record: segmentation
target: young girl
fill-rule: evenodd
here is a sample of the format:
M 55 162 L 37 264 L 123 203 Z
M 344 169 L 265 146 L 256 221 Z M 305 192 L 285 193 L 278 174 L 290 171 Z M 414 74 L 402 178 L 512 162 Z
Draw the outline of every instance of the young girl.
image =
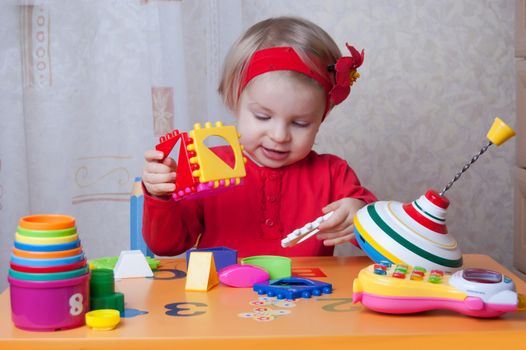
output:
M 234 113 L 238 123 L 237 127 L 247 160 L 246 167 L 247 174 L 243 184 L 222 193 L 203 198 L 173 201 L 168 198 L 175 189 L 175 160 L 168 158 L 162 161 L 163 152 L 152 150 L 145 152 L 146 164 L 142 175 L 145 191 L 143 223 L 143 236 L 150 249 L 158 255 L 176 255 L 196 245 L 200 248 L 222 246 L 237 250 L 239 256 L 265 255 L 302 256 L 333 255 L 334 245 L 354 240 L 353 219 L 356 211 L 368 203 L 376 200 L 373 194 L 363 187 L 347 162 L 333 155 L 317 154 L 312 148 L 319 127 L 331 109 L 346 98 L 354 81 L 358 76 L 356 69 L 363 62 L 363 54 L 349 45 L 350 56 L 343 57 L 335 43 L 325 31 L 307 20 L 291 17 L 279 17 L 265 20 L 254 25 L 233 45 L 226 58 L 219 90 L 227 107 Z M 281 240 L 294 230 L 330 211 L 335 211 L 329 219 L 321 224 L 317 236 L 290 248 L 281 248 Z M 230 155 L 222 148 L 216 151 L 226 158 Z

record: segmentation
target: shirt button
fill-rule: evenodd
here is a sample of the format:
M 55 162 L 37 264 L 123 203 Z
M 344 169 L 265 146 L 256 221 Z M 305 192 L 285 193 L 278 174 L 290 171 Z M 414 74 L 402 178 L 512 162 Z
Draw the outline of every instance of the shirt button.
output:
M 265 222 L 266 225 L 271 227 L 274 226 L 274 221 L 271 219 L 266 219 Z
M 274 202 L 276 201 L 276 197 L 274 196 L 268 196 L 267 198 L 268 202 Z
M 269 177 L 270 180 L 274 180 L 278 179 L 278 175 L 276 174 L 270 174 Z

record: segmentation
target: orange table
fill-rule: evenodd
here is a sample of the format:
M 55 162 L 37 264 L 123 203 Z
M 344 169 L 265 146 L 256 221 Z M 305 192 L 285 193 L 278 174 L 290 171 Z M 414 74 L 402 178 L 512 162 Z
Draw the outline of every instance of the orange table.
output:
M 416 315 L 386 315 L 373 312 L 351 302 L 353 280 L 361 268 L 371 263 L 366 257 L 324 257 L 320 258 L 297 258 L 293 260 L 294 273 L 334 284 L 333 294 L 307 299 L 298 299 L 294 303 L 278 302 L 267 305 L 251 289 L 236 289 L 220 285 L 207 292 L 185 292 L 183 273 L 186 269 L 184 260 L 164 260 L 154 279 L 129 279 L 117 281 L 116 290 L 124 293 L 128 312 L 135 310 L 136 316 L 122 319 L 121 323 L 114 331 L 97 331 L 84 327 L 59 332 L 29 332 L 15 328 L 10 319 L 9 292 L 5 291 L 0 296 L 0 349 L 148 349 L 152 350 L 171 349 L 287 349 L 359 349 L 383 348 L 387 349 L 408 348 L 416 349 L 433 347 L 459 349 L 465 347 L 478 350 L 484 348 L 517 349 L 526 346 L 526 312 L 509 313 L 498 319 L 478 319 L 447 311 L 432 311 Z M 465 267 L 481 267 L 498 271 L 513 278 L 520 293 L 526 294 L 526 283 L 489 257 L 480 255 L 465 255 Z M 269 321 L 258 321 L 250 316 L 258 311 L 263 314 L 274 313 Z

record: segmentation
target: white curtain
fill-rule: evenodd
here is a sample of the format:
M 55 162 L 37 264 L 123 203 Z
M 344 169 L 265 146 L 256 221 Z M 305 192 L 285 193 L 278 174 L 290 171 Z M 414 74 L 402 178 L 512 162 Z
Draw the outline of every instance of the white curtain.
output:
M 218 34 L 224 24 L 222 15 L 230 8 L 240 13 L 236 2 L 203 1 L 199 2 L 131 0 L 127 1 L 57 0 L 53 1 L 8 1 L 0 4 L 0 272 L 0 290 L 7 286 L 6 277 L 10 254 L 18 221 L 21 216 L 38 213 L 60 213 L 76 216 L 79 235 L 88 258 L 118 255 L 121 250 L 129 249 L 129 200 L 134 178 L 141 173 L 144 151 L 155 146 L 159 136 L 174 129 L 185 131 L 191 129 L 194 122 L 208 120 L 207 115 L 197 116 L 188 110 L 189 101 L 199 98 L 205 112 L 216 121 L 227 115 L 220 105 L 215 89 L 222 57 L 230 42 Z M 204 20 L 212 30 L 190 39 L 184 37 L 183 26 L 199 26 L 184 19 L 183 4 L 186 12 L 205 11 Z M 190 80 L 195 79 L 201 61 L 209 66 L 199 90 L 189 99 Z M 241 28 L 236 16 L 225 31 L 231 39 L 238 35 Z M 184 56 L 195 48 L 196 44 L 207 49 L 195 52 L 196 62 L 187 62 Z

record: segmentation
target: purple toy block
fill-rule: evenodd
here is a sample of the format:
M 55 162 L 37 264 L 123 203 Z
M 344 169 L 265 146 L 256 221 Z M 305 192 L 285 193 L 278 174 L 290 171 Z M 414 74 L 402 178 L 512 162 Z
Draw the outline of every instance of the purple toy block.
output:
M 195 252 L 211 252 L 213 253 L 216 271 L 218 271 L 230 265 L 237 264 L 237 251 L 226 247 L 213 247 L 211 248 L 195 248 L 189 249 L 186 253 L 186 264 L 188 268 L 188 265 L 190 253 Z

